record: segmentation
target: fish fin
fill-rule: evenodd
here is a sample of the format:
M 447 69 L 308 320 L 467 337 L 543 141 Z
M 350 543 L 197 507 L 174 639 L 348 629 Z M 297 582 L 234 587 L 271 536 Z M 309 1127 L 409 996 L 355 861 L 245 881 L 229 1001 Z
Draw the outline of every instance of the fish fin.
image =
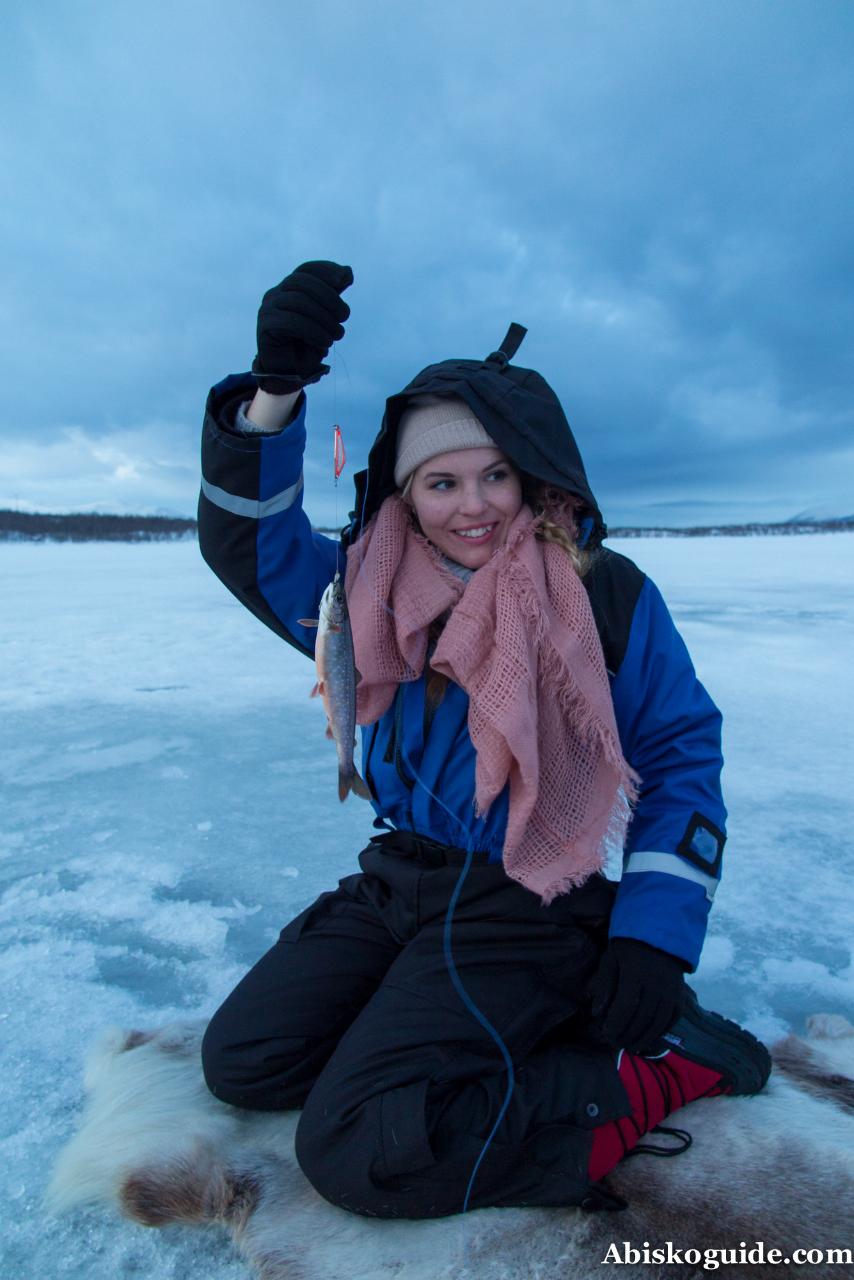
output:
M 363 677 L 361 673 L 358 668 L 354 667 L 354 673 L 356 686 L 360 683 Z
M 326 738 L 331 740 L 334 739 L 334 734 L 331 725 L 327 724 L 327 727 L 325 733 Z
M 338 784 L 339 800 L 343 802 L 351 792 L 366 800 L 371 801 L 372 797 L 370 790 L 356 769 L 349 775 L 339 769 L 338 778 Z
M 302 619 L 298 619 L 298 625 L 308 628 L 319 628 L 319 619 L 304 618 Z
M 324 690 L 324 682 L 321 680 L 315 683 L 309 696 L 312 697 L 323 696 Z
M 351 781 L 351 787 L 354 793 L 360 797 L 369 801 L 373 799 L 367 784 L 356 771 Z

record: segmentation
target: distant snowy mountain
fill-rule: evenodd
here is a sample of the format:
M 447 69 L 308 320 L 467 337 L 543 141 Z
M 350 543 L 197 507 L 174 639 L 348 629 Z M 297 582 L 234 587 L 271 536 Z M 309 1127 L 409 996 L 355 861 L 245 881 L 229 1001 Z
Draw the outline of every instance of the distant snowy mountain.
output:
M 828 504 L 817 504 L 788 518 L 785 522 L 789 524 L 798 523 L 813 523 L 830 521 L 837 522 L 854 523 L 854 514 L 844 515 L 839 513 L 838 507 L 834 507 Z

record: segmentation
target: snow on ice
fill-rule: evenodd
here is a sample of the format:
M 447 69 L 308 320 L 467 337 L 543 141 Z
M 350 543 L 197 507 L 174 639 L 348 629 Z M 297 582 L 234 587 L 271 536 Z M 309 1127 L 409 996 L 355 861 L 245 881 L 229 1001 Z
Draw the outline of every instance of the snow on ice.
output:
M 224 1239 L 195 1232 L 150 1233 L 95 1213 L 45 1223 L 39 1205 L 51 1163 L 74 1125 L 81 1098 L 81 1063 L 88 1044 L 109 1024 L 151 1026 L 210 1013 L 293 914 L 355 867 L 355 856 L 371 832 L 371 810 L 356 799 L 337 801 L 334 746 L 325 740 L 322 709 L 309 699 L 313 668 L 240 608 L 203 565 L 193 543 L 168 544 L 0 544 L 3 600 L 0 765 L 3 799 L 0 833 L 0 976 L 0 1225 L 2 1276 L 104 1279 L 135 1275 L 236 1280 L 247 1273 Z M 773 1040 L 818 1010 L 852 1016 L 854 1001 L 852 862 L 854 748 L 850 728 L 854 688 L 854 533 L 796 538 L 649 539 L 611 545 L 636 559 L 663 590 L 703 680 L 725 714 L 725 790 L 730 813 L 725 873 L 696 985 L 702 1000 Z

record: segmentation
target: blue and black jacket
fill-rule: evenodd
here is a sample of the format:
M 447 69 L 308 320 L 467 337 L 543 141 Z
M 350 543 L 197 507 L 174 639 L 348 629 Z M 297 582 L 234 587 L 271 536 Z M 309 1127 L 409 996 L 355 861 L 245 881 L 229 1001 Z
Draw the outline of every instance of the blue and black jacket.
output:
M 641 778 L 641 793 L 629 829 L 610 928 L 611 936 L 634 937 L 679 957 L 693 970 L 700 956 L 708 914 L 720 875 L 726 813 L 721 796 L 721 715 L 696 676 L 686 648 L 655 585 L 629 559 L 601 545 L 601 517 L 592 505 L 587 527 L 592 530 L 590 564 L 584 580 L 603 647 L 623 754 Z M 292 424 L 273 435 L 243 435 L 233 427 L 239 404 L 254 393 L 252 376 L 237 375 L 219 384 L 210 393 L 204 421 L 199 531 L 202 556 L 236 597 L 287 642 L 312 658 L 316 631 L 300 625 L 299 618 L 317 617 L 321 595 L 342 559 L 339 541 L 314 532 L 303 508 L 302 460 L 305 442 L 305 397 Z M 468 695 L 452 682 L 431 717 L 425 709 L 425 676 L 401 686 L 391 707 L 377 723 L 362 728 L 362 769 L 377 815 L 395 828 L 415 831 L 447 844 L 484 851 L 492 861 L 501 859 L 508 806 L 507 788 L 480 820 L 473 815 L 475 755 L 467 727 Z M 355 535 L 352 520 L 343 542 Z M 500 447 L 512 457 L 506 436 Z

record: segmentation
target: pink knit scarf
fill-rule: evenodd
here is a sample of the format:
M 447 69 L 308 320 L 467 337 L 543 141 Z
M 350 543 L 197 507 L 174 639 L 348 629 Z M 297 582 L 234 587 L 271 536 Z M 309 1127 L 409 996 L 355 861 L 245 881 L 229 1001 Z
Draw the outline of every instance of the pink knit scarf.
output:
M 511 526 L 505 544 L 465 583 L 454 575 L 433 545 L 411 526 L 408 506 L 395 495 L 386 499 L 361 539 L 349 548 L 345 582 L 360 680 L 357 692 L 357 722 L 371 724 L 389 708 L 399 683 L 419 679 L 426 661 L 429 623 L 450 611 L 429 665 L 460 685 L 469 696 L 468 728 L 476 754 L 474 810 L 480 818 L 509 781 L 509 810 L 503 858 L 507 874 L 549 902 L 601 869 L 610 843 L 622 844 L 638 778 L 622 756 L 602 649 L 587 594 L 564 549 L 533 537 L 541 522 L 524 504 Z

